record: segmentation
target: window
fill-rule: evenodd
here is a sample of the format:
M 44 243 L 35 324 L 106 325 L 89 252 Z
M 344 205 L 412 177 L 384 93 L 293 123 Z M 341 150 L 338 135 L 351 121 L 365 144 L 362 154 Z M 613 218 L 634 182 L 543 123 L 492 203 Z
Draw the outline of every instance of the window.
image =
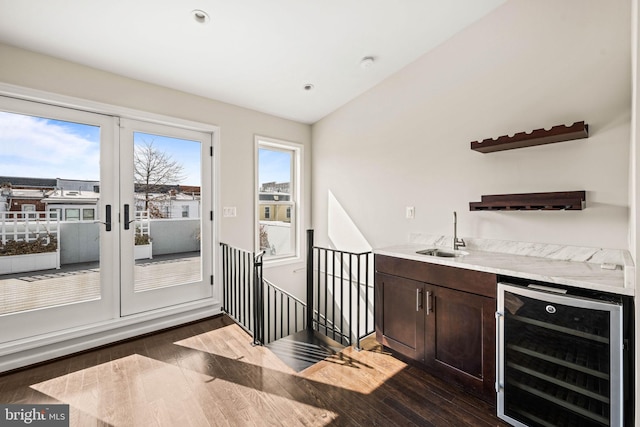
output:
M 189 205 L 182 205 L 182 218 L 189 218 Z
M 66 208 L 65 211 L 65 216 L 64 220 L 69 221 L 79 221 L 80 219 L 80 209 L 74 208 Z
M 256 246 L 258 250 L 265 251 L 265 260 L 274 259 L 288 259 L 298 257 L 300 252 L 300 208 L 301 168 L 302 146 L 298 144 L 261 137 L 256 137 L 256 199 L 257 203 L 256 214 Z
M 58 208 L 49 208 L 50 216 L 50 218 L 54 220 L 61 219 L 62 217 L 61 212 L 62 214 L 62 210 Z
M 36 218 L 36 205 L 32 204 L 24 204 L 22 205 L 21 206 L 21 211 L 25 213 L 27 213 L 23 216 L 26 218 Z
M 95 209 L 90 208 L 86 208 L 82 210 L 82 217 L 83 221 L 93 221 L 95 218 Z

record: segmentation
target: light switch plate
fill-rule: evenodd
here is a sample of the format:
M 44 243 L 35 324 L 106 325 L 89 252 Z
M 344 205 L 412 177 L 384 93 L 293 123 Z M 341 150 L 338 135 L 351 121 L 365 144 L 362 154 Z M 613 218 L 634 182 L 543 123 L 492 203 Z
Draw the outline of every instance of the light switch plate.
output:
M 415 217 L 415 207 L 411 206 L 407 206 L 409 207 L 406 207 L 406 218 L 409 219 L 414 219 Z
M 236 207 L 223 207 L 223 217 L 236 217 Z

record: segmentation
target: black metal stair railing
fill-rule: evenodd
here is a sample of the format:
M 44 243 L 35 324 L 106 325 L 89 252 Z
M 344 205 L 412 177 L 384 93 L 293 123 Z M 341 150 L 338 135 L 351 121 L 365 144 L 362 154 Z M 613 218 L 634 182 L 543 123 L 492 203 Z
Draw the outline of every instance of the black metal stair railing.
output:
M 263 278 L 264 302 L 265 311 L 263 315 L 264 323 L 264 335 L 263 344 L 267 344 L 305 329 L 305 324 L 307 305 L 298 298 L 276 286 L 267 280 Z
M 371 281 L 373 274 L 373 253 L 369 251 L 359 253 L 314 246 L 314 230 L 307 230 L 307 302 L 313 309 L 307 312 L 307 328 L 316 330 L 344 345 L 354 345 L 359 351 L 361 340 L 374 332 L 374 295 Z
M 223 287 L 223 301 L 222 310 L 253 336 L 254 345 L 263 345 L 305 329 L 317 331 L 344 345 L 353 345 L 358 349 L 363 338 L 374 332 L 373 313 L 374 308 L 373 288 L 370 282 L 373 275 L 370 271 L 373 267 L 372 252 L 356 253 L 313 246 L 313 230 L 307 230 L 307 262 L 306 303 L 263 278 L 263 252 L 258 253 L 241 250 L 221 242 Z
M 225 243 L 221 243 L 223 295 L 222 311 L 231 317 L 238 324 L 253 336 L 255 345 L 260 343 L 262 332 L 261 327 L 262 321 L 258 319 L 261 317 L 260 307 L 258 303 L 262 286 L 257 286 L 261 281 L 261 275 L 262 253 L 255 253 L 232 247 Z
M 221 243 L 222 256 L 223 300 L 222 310 L 249 333 L 253 336 L 253 345 L 263 345 L 299 331 L 305 329 L 306 304 L 295 296 L 276 286 L 263 277 L 263 252 L 256 253 L 232 247 L 225 243 Z

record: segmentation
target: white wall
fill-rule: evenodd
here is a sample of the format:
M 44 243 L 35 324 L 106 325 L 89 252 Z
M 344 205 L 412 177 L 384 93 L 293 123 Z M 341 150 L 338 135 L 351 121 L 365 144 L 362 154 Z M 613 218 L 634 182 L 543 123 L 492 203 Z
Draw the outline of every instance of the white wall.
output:
M 330 202 L 334 197 L 369 243 L 375 247 L 404 242 L 412 231 L 451 235 L 453 210 L 458 211 L 458 231 L 461 236 L 617 248 L 628 248 L 629 189 L 630 91 L 630 0 L 607 2 L 592 0 L 539 1 L 511 0 L 483 19 L 312 127 L 313 151 L 313 221 L 318 243 L 332 239 L 328 230 L 335 213 Z M 587 190 L 587 209 L 582 211 L 470 212 L 468 203 L 488 194 L 564 191 Z M 584 120 L 591 126 L 589 139 L 481 155 L 469 149 L 471 141 Z M 416 219 L 405 219 L 405 206 L 416 206 Z
M 256 134 L 299 143 L 308 147 L 310 143 L 310 126 L 193 95 L 130 79 L 51 57 L 0 44 L 0 82 L 11 84 L 97 102 L 219 126 L 220 130 L 220 193 L 219 198 L 221 206 L 236 206 L 237 217 L 227 219 L 218 214 L 220 222 L 220 240 L 246 250 L 254 250 L 254 138 Z M 298 266 L 280 268 L 281 280 L 292 280 L 293 269 Z M 303 192 L 307 206 L 310 202 L 310 181 L 307 176 L 304 180 L 306 186 Z M 310 209 L 303 213 L 303 230 L 310 226 Z M 305 149 L 305 164 L 309 164 L 310 149 Z M 284 282 L 285 287 L 293 286 Z

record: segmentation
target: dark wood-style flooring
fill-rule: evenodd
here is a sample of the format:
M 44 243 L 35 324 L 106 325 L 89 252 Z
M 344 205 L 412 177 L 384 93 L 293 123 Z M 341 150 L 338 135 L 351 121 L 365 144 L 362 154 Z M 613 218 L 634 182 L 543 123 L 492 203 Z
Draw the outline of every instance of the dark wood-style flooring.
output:
M 373 426 L 507 426 L 496 418 L 494 408 L 413 366 L 408 365 L 386 353 L 371 337 L 364 341 L 363 352 L 348 348 L 298 373 L 286 365 L 267 348 L 251 346 L 251 338 L 225 315 L 213 318 L 0 376 L 0 403 L 50 404 L 57 403 L 69 404 L 71 426 Z

